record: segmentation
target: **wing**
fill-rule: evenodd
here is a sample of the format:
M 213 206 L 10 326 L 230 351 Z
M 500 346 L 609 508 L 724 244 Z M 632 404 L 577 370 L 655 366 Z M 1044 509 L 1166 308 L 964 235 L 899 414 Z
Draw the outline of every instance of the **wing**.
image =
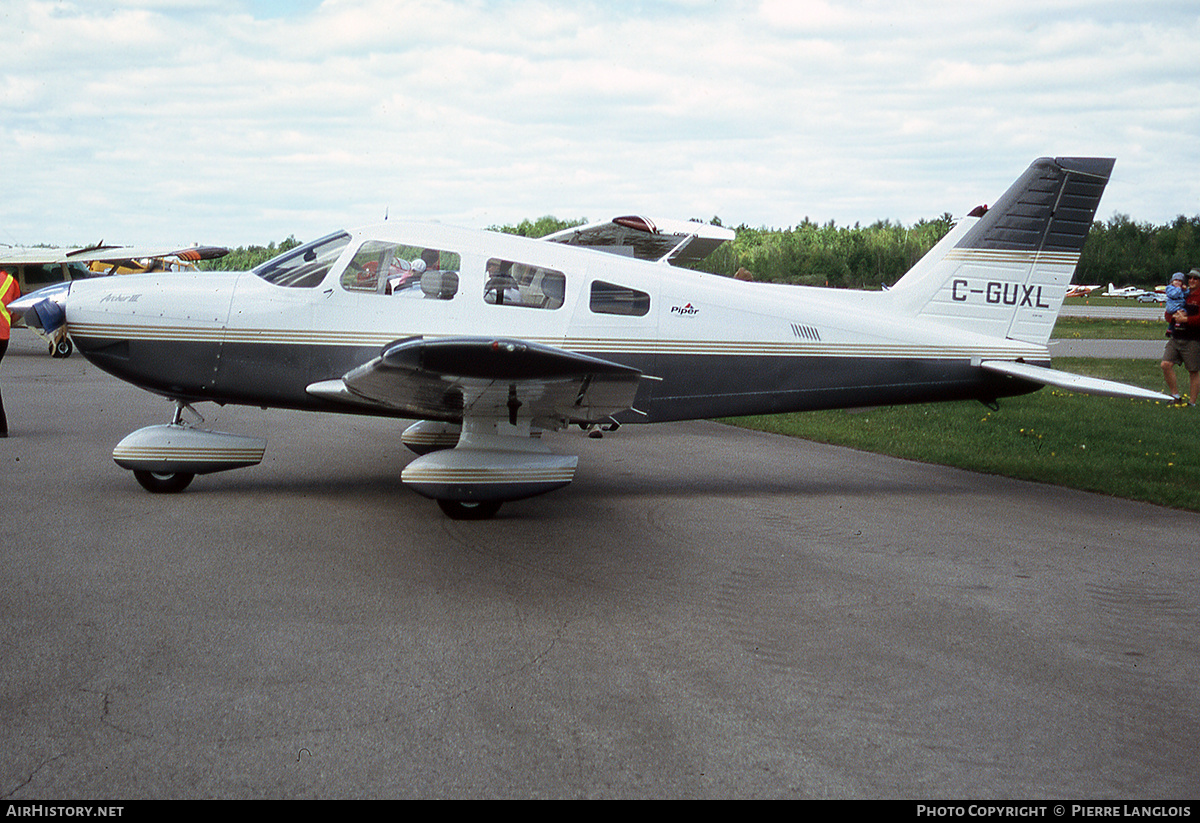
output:
M 541 239 L 571 245 L 592 247 L 601 250 L 648 260 L 668 262 L 675 265 L 697 262 L 705 258 L 721 245 L 735 237 L 734 231 L 719 226 L 691 221 L 669 220 L 654 220 L 641 216 L 622 216 L 608 221 L 567 229 L 548 235 Z
M 70 252 L 62 259 L 69 261 L 114 263 L 147 259 L 158 259 L 166 257 L 175 257 L 186 262 L 195 262 L 200 260 L 217 259 L 228 254 L 230 249 L 214 246 L 194 246 L 182 248 L 158 247 L 111 247 L 82 249 Z
M 213 246 L 171 247 L 153 246 L 135 247 L 107 246 L 101 243 L 94 246 L 73 249 L 51 248 L 26 248 L 12 249 L 0 254 L 0 265 L 50 265 L 75 262 L 84 263 L 96 262 L 116 264 L 146 259 L 160 259 L 166 257 L 173 257 L 190 262 L 219 258 L 228 254 L 230 249 Z
M 6 266 L 29 265 L 48 265 L 65 261 L 64 250 L 48 248 L 8 248 L 0 252 L 0 267 Z
M 336 379 L 309 385 L 309 394 L 340 402 L 398 411 L 420 418 L 458 421 L 466 417 L 506 418 L 515 426 L 518 416 L 541 428 L 556 429 L 570 423 L 597 423 L 631 407 L 642 375 L 634 368 L 544 345 L 512 339 L 454 337 L 437 339 L 411 338 L 388 345 L 380 356 Z

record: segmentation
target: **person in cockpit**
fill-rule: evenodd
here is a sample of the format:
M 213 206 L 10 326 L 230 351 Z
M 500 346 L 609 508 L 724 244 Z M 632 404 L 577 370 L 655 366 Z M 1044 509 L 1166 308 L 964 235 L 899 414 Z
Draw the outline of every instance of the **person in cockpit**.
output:
M 510 272 L 513 264 L 493 258 L 487 262 L 487 278 L 485 286 L 485 301 L 492 304 L 520 304 L 521 298 L 519 287 L 517 282 Z

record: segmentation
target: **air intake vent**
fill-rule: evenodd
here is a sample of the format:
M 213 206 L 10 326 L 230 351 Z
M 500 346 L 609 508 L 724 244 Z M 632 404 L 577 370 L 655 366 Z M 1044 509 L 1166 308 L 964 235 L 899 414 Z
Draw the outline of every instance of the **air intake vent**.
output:
M 821 338 L 817 329 L 813 327 L 795 324 L 791 324 L 791 328 L 795 336 L 802 339 L 819 342 Z

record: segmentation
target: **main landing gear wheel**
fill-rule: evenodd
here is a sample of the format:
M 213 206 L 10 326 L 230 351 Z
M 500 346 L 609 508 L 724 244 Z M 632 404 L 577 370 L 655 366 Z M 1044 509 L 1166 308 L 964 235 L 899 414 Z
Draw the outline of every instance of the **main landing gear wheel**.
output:
M 134 470 L 133 474 L 138 483 L 146 490 L 153 493 L 177 493 L 183 491 L 190 483 L 195 475 L 187 472 L 161 473 L 142 470 Z
M 70 356 L 73 350 L 73 343 L 67 338 L 63 338 L 57 342 L 49 344 L 49 352 L 53 358 L 65 358 Z
M 468 502 L 443 499 L 438 499 L 437 503 L 444 513 L 452 519 L 461 520 L 480 520 L 489 519 L 495 516 L 501 505 L 501 501 Z

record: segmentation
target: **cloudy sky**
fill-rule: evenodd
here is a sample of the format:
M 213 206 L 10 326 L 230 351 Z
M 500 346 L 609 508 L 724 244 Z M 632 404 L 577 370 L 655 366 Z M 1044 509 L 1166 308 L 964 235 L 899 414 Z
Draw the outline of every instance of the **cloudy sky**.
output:
M 850 225 L 884 219 L 908 223 L 992 201 L 1039 155 L 1104 155 L 1118 159 L 1099 217 L 1121 213 L 1153 224 L 1200 213 L 1200 8 L 1194 0 L 1006 0 L 1002 3 L 809 0 L 610 2 L 598 0 L 300 0 L 110 0 L 106 2 L 7 0 L 0 7 L 0 244 L 209 243 L 233 246 L 320 235 L 344 226 L 410 217 L 480 227 L 546 216 L 598 219 L 630 211 L 672 218 L 720 218 L 727 225 L 786 227 L 806 219 Z

